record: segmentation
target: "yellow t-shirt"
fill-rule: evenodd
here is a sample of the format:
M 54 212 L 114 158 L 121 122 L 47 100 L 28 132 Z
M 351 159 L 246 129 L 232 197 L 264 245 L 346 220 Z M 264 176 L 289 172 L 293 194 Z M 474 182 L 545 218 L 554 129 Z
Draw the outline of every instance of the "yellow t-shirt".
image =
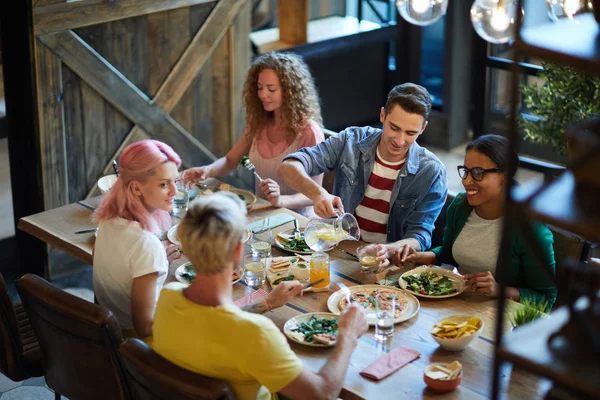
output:
M 208 376 L 223 379 L 230 383 L 238 399 L 271 399 L 273 393 L 281 390 L 298 376 L 302 368 L 302 363 L 292 351 L 285 337 L 271 320 L 264 316 L 245 312 L 233 305 L 210 307 L 199 305 L 186 299 L 181 291 L 183 287 L 175 283 L 170 283 L 162 289 L 155 313 L 153 327 L 153 347 L 156 352 L 170 361 L 186 369 Z

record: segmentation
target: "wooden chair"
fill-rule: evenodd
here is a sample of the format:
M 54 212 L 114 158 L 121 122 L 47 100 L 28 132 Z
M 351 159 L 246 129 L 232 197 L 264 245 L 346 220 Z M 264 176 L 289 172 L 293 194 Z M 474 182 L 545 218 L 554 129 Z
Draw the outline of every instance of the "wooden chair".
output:
M 0 274 L 0 372 L 13 381 L 21 381 L 31 377 L 38 377 L 43 375 L 41 353 L 38 341 L 22 304 L 20 303 L 13 304 L 9 296 L 6 284 L 2 274 Z
M 16 284 L 41 347 L 44 374 L 48 385 L 54 391 L 57 399 L 63 395 L 72 400 L 119 399 L 126 400 L 130 398 L 118 352 L 118 348 L 123 339 L 119 325 L 113 314 L 105 308 L 72 295 L 54 286 L 39 276 L 28 274 L 17 280 Z
M 119 349 L 134 400 L 187 400 L 196 399 L 200 400 L 209 399 L 235 399 L 233 393 L 226 382 L 198 374 L 182 368 L 168 361 L 156 353 L 147 345 L 139 339 L 126 339 L 121 345 Z

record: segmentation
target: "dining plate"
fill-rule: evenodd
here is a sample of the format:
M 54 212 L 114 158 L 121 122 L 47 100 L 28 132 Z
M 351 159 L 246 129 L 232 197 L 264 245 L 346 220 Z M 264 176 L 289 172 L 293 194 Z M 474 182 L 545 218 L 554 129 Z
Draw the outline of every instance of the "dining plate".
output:
M 297 343 L 308 346 L 313 347 L 333 347 L 337 343 L 330 344 L 310 343 L 303 340 L 295 336 L 293 329 L 297 328 L 303 323 L 307 322 L 314 316 L 321 319 L 333 320 L 333 319 L 337 320 L 339 317 L 335 314 L 323 312 L 315 312 L 311 313 L 302 314 L 290 319 L 284 324 L 283 331 L 286 336 L 291 340 Z
M 274 241 L 276 246 L 281 249 L 288 252 L 296 254 L 309 255 L 315 253 L 312 250 L 308 251 L 302 251 L 292 250 L 284 246 L 285 240 L 288 238 L 294 238 L 294 228 L 287 230 L 283 231 L 277 234 Z M 339 243 L 336 243 L 333 248 L 324 251 L 326 252 L 330 251 L 338 246 Z M 304 229 L 300 229 L 300 233 L 303 235 Z
M 191 269 L 191 262 L 186 262 L 177 268 L 175 272 L 175 276 L 178 281 L 182 283 L 187 285 L 191 284 L 191 281 L 187 279 L 184 275 L 186 270 Z M 242 279 L 243 275 L 242 271 L 238 270 L 236 274 L 237 278 L 232 280 L 232 285 L 238 282 Z
M 246 205 L 246 207 L 249 211 L 257 201 L 257 197 L 252 193 L 248 191 L 241 189 L 230 187 L 229 191 L 236 194 Z M 208 188 L 201 186 L 196 186 L 202 189 L 198 192 L 197 196 L 200 196 L 218 192 L 221 189 L 215 188 Z
M 460 276 L 451 271 L 442 268 L 434 267 L 418 267 L 406 272 L 399 277 L 399 286 L 405 291 L 420 297 L 427 298 L 448 298 L 456 296 L 462 293 L 466 288 L 465 280 Z M 453 281 L 452 285 L 457 291 L 454 293 L 443 295 L 434 295 L 422 294 L 411 290 L 408 286 L 408 282 L 403 279 L 403 277 L 410 276 L 417 276 L 424 272 L 434 272 L 440 275 L 446 276 Z
M 401 312 L 394 320 L 395 324 L 405 321 L 412 318 L 418 313 L 420 306 L 419 300 L 410 293 L 395 287 L 382 285 L 373 284 L 371 285 L 358 285 L 349 287 L 351 295 L 361 290 L 368 290 L 385 289 L 392 292 L 405 301 L 405 307 Z M 338 315 L 342 312 L 339 307 L 339 303 L 345 295 L 341 290 L 339 290 L 330 295 L 327 302 L 328 309 L 334 314 Z M 370 326 L 375 326 L 376 322 L 376 315 L 374 306 L 370 306 L 365 309 L 367 320 Z
M 177 224 L 173 226 L 168 230 L 167 235 L 168 240 L 177 245 L 179 245 L 182 243 L 178 240 L 177 233 L 177 229 L 179 224 Z

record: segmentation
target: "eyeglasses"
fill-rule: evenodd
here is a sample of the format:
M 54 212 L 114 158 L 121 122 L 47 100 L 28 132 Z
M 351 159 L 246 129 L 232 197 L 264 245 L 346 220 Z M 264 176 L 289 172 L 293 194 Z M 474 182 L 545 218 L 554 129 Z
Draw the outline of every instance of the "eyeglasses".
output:
M 466 179 L 469 173 L 471 174 L 472 178 L 476 181 L 481 181 L 486 173 L 496 173 L 503 172 L 498 168 L 485 169 L 478 167 L 474 167 L 470 169 L 464 166 L 458 166 L 457 169 L 459 175 L 461 179 Z

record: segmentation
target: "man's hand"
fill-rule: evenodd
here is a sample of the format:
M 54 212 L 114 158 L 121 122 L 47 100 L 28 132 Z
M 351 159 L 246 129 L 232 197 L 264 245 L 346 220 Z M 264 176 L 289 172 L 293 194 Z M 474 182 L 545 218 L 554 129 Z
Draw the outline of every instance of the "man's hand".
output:
M 196 182 L 204 180 L 210 177 L 210 170 L 207 165 L 202 167 L 197 167 L 188 169 L 182 172 L 182 176 L 183 182 L 187 185 L 196 183 Z
M 395 250 L 392 256 L 392 261 L 395 265 L 407 267 L 412 268 L 419 262 L 419 257 L 420 253 L 410 246 L 406 244 Z
M 297 281 L 285 281 L 276 286 L 274 290 L 270 292 L 266 299 L 267 304 L 271 310 L 278 308 L 284 305 L 297 296 L 302 294 L 302 292 L 304 285 Z
M 485 294 L 492 297 L 498 297 L 500 290 L 500 285 L 496 281 L 490 271 L 486 272 L 482 272 L 471 274 L 466 274 L 462 276 L 466 281 L 467 291 L 484 293 Z
M 356 339 L 357 339 L 365 333 L 367 332 L 369 327 L 366 319 L 366 315 L 363 307 L 358 305 L 357 303 L 352 303 L 342 313 L 338 322 L 339 330 L 339 334 Z
M 377 248 L 376 259 L 379 263 L 379 268 L 384 268 L 390 265 L 390 260 L 389 260 L 391 256 L 389 245 L 383 244 L 376 244 Z
M 271 204 L 275 207 L 282 207 L 281 200 L 281 195 L 280 186 L 277 182 L 270 178 L 266 178 L 259 185 L 259 186 Z
M 345 213 L 341 199 L 328 193 L 323 189 L 316 198 L 311 199 L 313 202 L 313 206 L 316 214 L 322 218 L 329 218 L 337 216 L 335 208 L 337 208 L 341 213 Z

